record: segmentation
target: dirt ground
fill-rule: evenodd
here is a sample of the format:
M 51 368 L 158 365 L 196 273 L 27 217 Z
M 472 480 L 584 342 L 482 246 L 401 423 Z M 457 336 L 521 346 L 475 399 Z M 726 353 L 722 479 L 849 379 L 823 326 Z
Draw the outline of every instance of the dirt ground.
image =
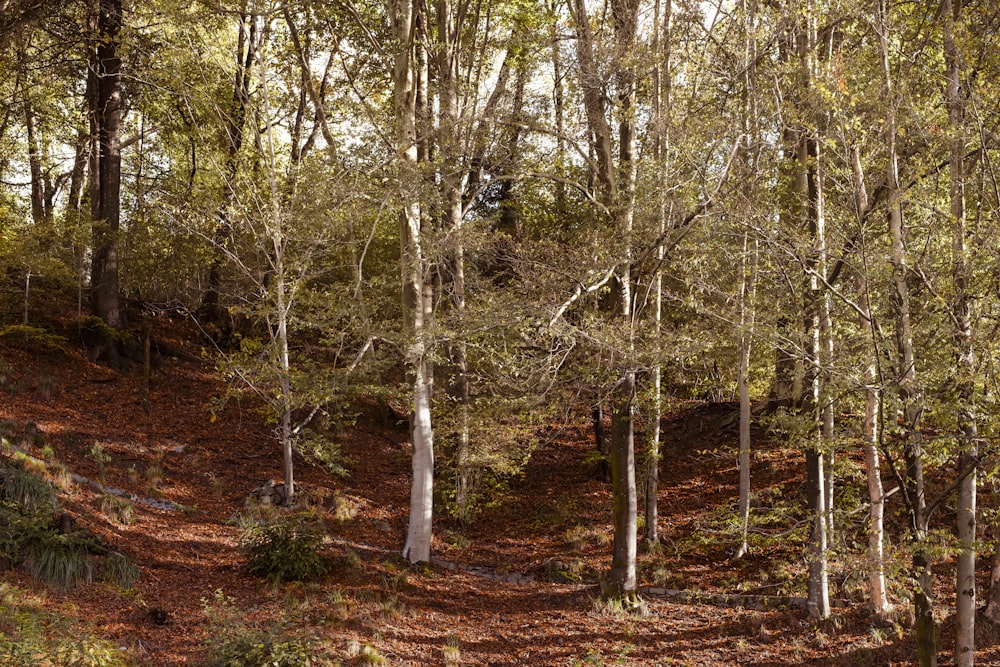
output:
M 129 526 L 113 522 L 99 512 L 97 489 L 80 483 L 60 499 L 78 523 L 139 562 L 142 576 L 134 589 L 124 590 L 101 584 L 45 594 L 46 604 L 81 621 L 124 648 L 140 665 L 204 664 L 209 635 L 204 608 L 226 595 L 248 624 L 289 623 L 346 664 L 361 664 L 368 644 L 391 665 L 912 665 L 914 652 L 904 607 L 895 623 L 876 623 L 865 610 L 860 586 L 847 559 L 834 572 L 833 595 L 845 602 L 828 621 L 816 625 L 801 609 L 745 609 L 732 602 L 707 604 L 710 594 L 794 596 L 804 591 L 803 532 L 762 521 L 748 558 L 733 562 L 734 542 L 724 520 L 736 494 L 735 432 L 723 427 L 733 407 L 692 402 L 676 403 L 663 422 L 660 506 L 661 546 L 640 556 L 644 606 L 635 613 L 602 606 L 599 581 L 610 565 L 611 488 L 595 474 L 587 423 L 553 424 L 544 430 L 522 477 L 513 482 L 500 501 L 467 527 L 442 518 L 436 525 L 432 567 L 410 569 L 398 559 L 407 523 L 410 462 L 405 428 L 386 426 L 373 401 L 357 398 L 358 422 L 339 434 L 349 475 L 341 478 L 300 460 L 296 471 L 302 487 L 327 519 L 329 573 L 320 583 L 273 585 L 245 573 L 234 517 L 245 511 L 248 494 L 267 480 L 281 478 L 281 455 L 270 431 L 251 406 L 232 401 L 214 414 L 209 409 L 224 390 L 197 344 L 179 339 L 172 342 L 188 354 L 166 358 L 153 372 L 147 403 L 140 368 L 120 374 L 88 361 L 79 350 L 47 352 L 0 344 L 0 364 L 6 388 L 0 395 L 0 417 L 20 429 L 32 421 L 55 456 L 77 474 L 122 489 L 137 499 L 154 498 L 176 504 L 169 510 L 134 502 L 135 518 Z M 751 471 L 762 509 L 779 515 L 801 492 L 803 461 L 796 453 L 760 436 Z M 950 664 L 951 625 L 947 576 L 941 575 L 938 607 L 942 625 L 941 665 Z M 1000 664 L 999 634 L 982 622 L 978 664 Z M 38 586 L 16 570 L 0 577 L 28 590 Z M 110 457 L 102 471 L 89 451 L 98 442 Z M 665 589 L 688 592 L 688 602 L 678 603 L 656 593 Z M 170 337 L 170 324 L 163 322 L 158 335 Z

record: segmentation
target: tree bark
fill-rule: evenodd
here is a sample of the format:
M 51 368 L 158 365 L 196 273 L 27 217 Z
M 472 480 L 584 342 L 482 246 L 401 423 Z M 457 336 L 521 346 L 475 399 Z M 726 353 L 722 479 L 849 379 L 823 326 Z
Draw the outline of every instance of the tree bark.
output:
M 612 452 L 611 456 L 614 535 L 612 549 L 612 567 L 608 594 L 610 598 L 634 601 L 637 593 L 637 504 L 634 447 L 634 417 L 635 373 L 627 372 L 623 379 L 623 386 L 617 390 L 612 416 Z
M 905 430 L 904 457 L 906 472 L 903 486 L 911 520 L 912 575 L 914 579 L 913 599 L 918 662 L 921 667 L 935 667 L 937 663 L 937 643 L 932 601 L 933 578 L 925 542 L 929 531 L 923 473 L 923 444 L 920 429 L 924 403 L 917 379 L 912 329 L 907 259 L 904 237 L 904 221 L 898 175 L 898 157 L 896 145 L 896 101 L 889 58 L 887 0 L 879 0 L 877 17 L 880 36 L 885 98 L 885 133 L 888 222 L 891 246 L 892 288 L 890 299 L 895 321 L 895 333 L 897 352 L 897 390 L 902 409 L 898 419 Z
M 885 577 L 884 552 L 884 494 L 878 448 L 880 440 L 878 429 L 881 397 L 877 362 L 879 353 L 870 305 L 866 258 L 862 257 L 862 266 L 856 273 L 857 303 L 859 307 L 859 327 L 866 337 L 872 341 L 871 354 L 865 368 L 865 409 L 863 423 L 863 452 L 865 457 L 869 500 L 869 558 L 870 562 L 869 585 L 870 604 L 876 615 L 883 620 L 887 617 L 891 609 L 888 601 Z M 851 161 L 855 198 L 856 217 L 860 226 L 870 206 L 859 150 L 856 146 L 851 148 Z
M 97 43 L 91 54 L 90 95 L 90 107 L 92 135 L 91 215 L 93 227 L 93 253 L 91 269 L 92 311 L 111 328 L 120 329 L 123 325 L 119 288 L 118 237 L 120 226 L 120 192 L 121 170 L 120 132 L 123 102 L 121 79 L 121 61 L 118 51 L 118 42 L 123 20 L 121 0 L 99 0 L 92 27 Z M 108 362 L 116 366 L 119 362 L 117 344 L 113 339 L 105 342 Z
M 615 543 L 610 586 L 610 596 L 632 600 L 636 598 L 636 571 L 637 504 L 635 484 L 633 416 L 635 386 L 634 353 L 635 321 L 632 302 L 631 241 L 637 169 L 635 161 L 635 98 L 636 76 L 628 59 L 635 46 L 638 22 L 638 2 L 634 0 L 615 0 L 611 3 L 615 58 L 612 75 L 616 91 L 616 104 L 618 160 L 614 159 L 614 139 L 605 109 L 604 82 L 595 60 L 595 44 L 585 0 L 571 0 L 570 7 L 575 22 L 577 49 L 585 111 L 594 145 L 597 181 L 601 201 L 610 215 L 610 221 L 622 244 L 622 256 L 616 276 L 618 287 L 618 314 L 622 332 L 621 373 L 612 398 L 612 424 L 611 461 L 614 502 Z
M 440 117 L 437 134 L 441 157 L 440 191 L 444 207 L 441 226 L 448 236 L 455 240 L 448 250 L 447 273 L 443 287 L 450 291 L 449 305 L 460 317 L 466 306 L 464 252 L 460 231 L 463 224 L 463 191 L 464 171 L 461 146 L 460 65 L 460 39 L 463 32 L 462 17 L 455 15 L 451 0 L 438 0 L 435 4 L 437 23 L 436 58 Z M 470 409 L 470 387 L 468 373 L 467 346 L 460 336 L 448 346 L 451 363 L 451 392 L 458 405 L 458 419 L 454 434 L 456 453 L 456 508 L 459 520 L 468 521 L 470 517 L 468 490 L 469 483 Z
M 952 279 L 954 292 L 952 309 L 954 325 L 953 341 L 956 360 L 955 379 L 961 447 L 959 457 L 958 474 L 968 472 L 959 484 L 956 514 L 956 529 L 959 545 L 956 568 L 956 626 L 955 667 L 970 667 L 974 664 L 975 646 L 976 582 L 975 574 L 977 522 L 976 512 L 977 478 L 976 470 L 978 429 L 976 418 L 975 375 L 976 369 L 969 301 L 969 272 L 966 239 L 965 162 L 965 108 L 961 79 L 962 68 L 955 33 L 956 23 L 960 20 L 963 0 L 943 0 L 941 9 L 947 85 L 946 96 L 950 126 L 950 202 L 952 241 Z
M 423 214 L 418 194 L 412 186 L 419 173 L 419 157 L 417 130 L 417 113 L 420 91 L 418 70 L 421 66 L 416 50 L 421 37 L 416 34 L 420 22 L 419 9 L 412 0 L 392 0 L 389 6 L 396 49 L 393 60 L 393 102 L 402 204 L 399 220 L 400 227 L 402 295 L 405 331 L 407 335 L 406 362 L 413 395 L 412 432 L 413 447 L 409 526 L 402 554 L 410 563 L 429 562 L 432 537 L 433 502 L 434 436 L 431 418 L 432 379 L 429 368 L 427 332 L 428 318 L 432 315 L 433 285 L 427 281 L 428 272 L 423 247 Z
M 210 322 L 219 322 L 221 318 L 220 292 L 226 255 L 225 248 L 232 231 L 233 206 L 236 200 L 237 190 L 236 179 L 239 169 L 239 155 L 243 145 L 246 120 L 249 105 L 253 66 L 259 44 L 258 19 L 249 14 L 245 7 L 239 15 L 238 39 L 235 60 L 236 67 L 230 109 L 224 120 L 226 143 L 226 156 L 222 172 L 222 200 L 216 213 L 216 220 L 212 243 L 212 258 L 207 279 L 207 285 L 200 308 L 201 317 Z

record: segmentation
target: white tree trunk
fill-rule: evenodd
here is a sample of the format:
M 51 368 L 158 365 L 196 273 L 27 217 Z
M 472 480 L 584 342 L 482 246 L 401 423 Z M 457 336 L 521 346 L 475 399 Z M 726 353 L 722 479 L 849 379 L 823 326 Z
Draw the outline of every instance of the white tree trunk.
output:
M 392 0 L 389 7 L 398 50 L 393 60 L 394 112 L 402 205 L 400 216 L 401 271 L 404 329 L 408 337 L 405 359 L 412 384 L 413 403 L 412 426 L 412 473 L 409 526 L 402 554 L 411 563 L 430 561 L 433 521 L 433 432 L 430 407 L 433 380 L 428 361 L 426 319 L 432 313 L 433 289 L 426 279 L 428 271 L 422 245 L 423 219 L 421 205 L 412 183 L 419 178 L 418 166 L 419 156 L 416 128 L 419 86 L 416 70 L 420 65 L 416 52 L 416 7 L 413 0 Z
M 956 626 L 955 667 L 971 667 L 974 663 L 975 651 L 976 579 L 975 575 L 977 523 L 976 511 L 977 491 L 976 467 L 978 430 L 976 418 L 975 379 L 975 357 L 968 294 L 969 276 L 966 240 L 965 161 L 965 107 L 961 83 L 961 62 L 955 38 L 955 24 L 961 16 L 962 0 L 943 0 L 941 10 L 947 81 L 946 94 L 951 129 L 950 152 L 950 185 L 952 236 L 952 258 L 954 334 L 958 415 L 961 443 L 959 459 L 959 474 L 968 474 L 959 482 L 956 530 L 960 548 L 956 565 Z
M 744 237 L 742 259 L 742 273 L 740 293 L 740 340 L 738 389 L 740 405 L 739 424 L 739 452 L 738 456 L 739 478 L 739 510 L 741 525 L 741 543 L 735 558 L 742 558 L 748 551 L 748 540 L 751 487 L 751 406 L 749 388 L 750 359 L 755 322 L 755 304 L 757 273 L 757 241 L 753 242 L 753 251 L 749 249 L 749 231 L 744 231 Z M 752 254 L 752 259 L 747 255 Z
M 865 369 L 865 408 L 863 424 L 863 451 L 865 457 L 870 508 L 869 513 L 869 559 L 870 563 L 869 584 L 870 604 L 877 617 L 885 619 L 891 610 L 887 597 L 884 558 L 884 492 L 882 483 L 878 447 L 879 440 L 878 419 L 881 399 L 877 360 L 878 348 L 873 339 L 871 355 Z M 857 302 L 859 309 L 859 327 L 866 337 L 871 338 L 874 334 L 868 291 L 867 269 L 862 256 L 862 266 L 856 273 Z M 869 208 L 869 203 L 859 149 L 855 146 L 851 150 L 851 158 L 856 210 L 859 225 L 863 224 Z

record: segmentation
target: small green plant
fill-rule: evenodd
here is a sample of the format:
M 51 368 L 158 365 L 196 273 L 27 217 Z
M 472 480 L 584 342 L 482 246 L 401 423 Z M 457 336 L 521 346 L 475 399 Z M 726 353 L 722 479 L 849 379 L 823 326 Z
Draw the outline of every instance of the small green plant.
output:
M 442 653 L 446 667 L 458 667 L 461 663 L 461 655 L 460 642 L 458 636 L 453 633 L 449 633 L 442 648 Z
M 334 499 L 334 519 L 340 523 L 345 523 L 351 521 L 356 515 L 358 511 L 358 503 L 344 496 L 337 494 Z
M 0 587 L 0 619 L 3 619 L 0 634 L 0 665 L 7 667 L 34 667 L 38 665 L 64 665 L 78 667 L 126 667 L 125 655 L 115 645 L 94 635 L 86 628 L 74 623 L 70 620 L 44 611 L 40 603 L 27 592 L 4 583 Z
M 396 595 L 391 595 L 379 603 L 379 614 L 382 619 L 386 621 L 396 620 L 405 616 L 407 612 L 407 607 Z
M 290 581 L 305 581 L 319 579 L 327 572 L 327 566 L 319 551 L 325 535 L 321 517 L 311 510 L 264 522 L 247 522 L 244 526 L 240 541 L 240 547 L 246 558 L 248 571 L 252 574 L 267 578 L 275 583 Z
M 357 654 L 354 658 L 354 664 L 361 665 L 384 665 L 387 661 L 381 654 L 376 647 L 368 642 L 360 647 Z
M 223 498 L 225 489 L 225 483 L 212 472 L 209 472 L 205 474 L 209 481 L 213 497 L 220 500 Z
M 582 658 L 576 657 L 572 658 L 570 664 L 574 667 L 579 667 L 590 666 L 597 667 L 604 664 L 603 661 L 603 655 L 600 649 L 595 647 L 587 647 Z
M 139 568 L 133 559 L 118 552 L 112 552 L 102 559 L 98 568 L 98 578 L 102 581 L 109 583 L 121 589 L 131 589 L 139 579 Z
M 207 662 L 210 667 L 315 667 L 331 664 L 329 657 L 316 648 L 310 638 L 295 633 L 293 620 L 282 616 L 265 623 L 252 623 L 245 620 L 250 615 L 236 607 L 234 598 L 227 596 L 221 591 L 216 591 L 211 600 L 202 599 L 203 609 L 208 621 Z
M 99 441 L 95 441 L 88 450 L 88 456 L 98 465 L 98 474 L 103 484 L 106 471 L 106 466 L 111 460 L 111 456 L 107 452 L 103 444 Z
M 101 513 L 112 521 L 120 525 L 131 525 L 135 518 L 135 511 L 133 503 L 126 498 L 109 493 L 105 493 L 100 496 L 99 505 Z
M 23 561 L 34 578 L 58 589 L 67 590 L 81 583 L 91 583 L 93 576 L 93 569 L 90 556 L 91 541 L 84 533 L 76 532 L 63 534 L 46 527 L 33 530 L 28 537 L 22 539 Z
M 345 597 L 340 590 L 335 590 L 328 595 L 328 603 L 330 610 L 330 618 L 335 621 L 342 622 L 350 620 L 353 615 L 355 607 L 355 603 L 351 600 Z
M 55 495 L 51 484 L 38 475 L 25 469 L 24 465 L 13 462 L 0 468 L 0 498 L 6 499 L 18 504 L 30 513 L 42 511 L 54 511 L 56 503 Z

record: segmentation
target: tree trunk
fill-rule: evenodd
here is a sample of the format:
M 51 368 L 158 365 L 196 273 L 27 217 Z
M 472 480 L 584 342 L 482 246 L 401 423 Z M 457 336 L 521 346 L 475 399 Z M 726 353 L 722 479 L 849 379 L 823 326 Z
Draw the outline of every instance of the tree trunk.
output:
M 417 108 L 420 84 L 417 77 L 418 60 L 416 50 L 419 10 L 412 0 L 393 0 L 390 5 L 393 34 L 397 41 L 393 64 L 393 97 L 397 155 L 399 156 L 402 209 L 399 216 L 401 252 L 400 256 L 404 326 L 408 337 L 405 358 L 413 395 L 412 434 L 413 453 L 409 527 L 402 554 L 410 563 L 429 562 L 433 523 L 433 470 L 434 466 L 433 433 L 431 418 L 432 378 L 429 371 L 426 327 L 432 312 L 433 287 L 426 279 L 428 273 L 423 248 L 423 218 L 422 209 L 414 183 L 418 178 Z
M 897 389 L 902 409 L 899 421 L 905 430 L 904 457 L 906 468 L 904 488 L 912 522 L 912 574 L 915 584 L 913 594 L 918 663 L 922 667 L 935 667 L 937 662 L 936 630 L 932 604 L 932 589 L 933 579 L 925 543 L 928 531 L 928 520 L 923 475 L 923 456 L 920 426 L 924 403 L 917 381 L 913 340 L 906 251 L 904 240 L 904 222 L 898 176 L 898 157 L 896 147 L 896 103 L 889 59 L 887 2 L 880 0 L 878 22 L 880 36 L 886 110 L 885 116 L 886 174 L 888 219 L 891 244 L 892 285 L 891 304 L 895 322 L 898 371 Z
M 202 318 L 210 322 L 219 322 L 221 318 L 220 295 L 223 268 L 225 264 L 227 240 L 232 232 L 232 210 L 237 194 L 236 178 L 239 170 L 239 154 L 243 146 L 245 125 L 248 110 L 252 70 L 258 47 L 258 20 L 244 11 L 239 14 L 239 25 L 237 46 L 235 58 L 236 68 L 230 110 L 225 119 L 226 155 L 222 177 L 222 201 L 216 213 L 216 222 L 212 242 L 212 259 L 210 264 L 206 290 L 199 310 Z
M 617 93 L 614 117 L 618 119 L 617 137 L 618 159 L 615 164 L 611 124 L 607 118 L 603 76 L 595 61 L 596 50 L 585 0 L 571 0 L 570 7 L 575 22 L 577 49 L 585 111 L 594 144 L 596 176 L 601 199 L 622 244 L 622 254 L 616 275 L 618 284 L 618 313 L 622 336 L 621 364 L 623 369 L 612 399 L 612 422 L 611 463 L 614 500 L 615 541 L 610 588 L 611 596 L 633 600 L 636 596 L 636 544 L 637 530 L 633 418 L 635 385 L 634 356 L 635 321 L 632 302 L 631 243 L 637 168 L 635 161 L 635 99 L 636 77 L 627 60 L 635 45 L 638 21 L 638 2 L 634 0 L 614 0 L 611 4 L 616 54 L 613 75 Z
M 960 547 L 956 568 L 956 626 L 955 667 L 971 667 L 974 663 L 975 643 L 976 585 L 975 577 L 977 521 L 976 513 L 977 479 L 976 471 L 978 430 L 976 418 L 975 375 L 976 369 L 968 291 L 970 281 L 966 240 L 965 165 L 965 107 L 961 82 L 961 62 L 955 38 L 955 24 L 960 20 L 963 0 L 943 0 L 941 8 L 947 84 L 946 99 L 951 127 L 950 154 L 950 202 L 952 233 L 952 260 L 954 333 L 953 337 L 956 361 L 956 394 L 961 445 L 958 470 L 960 475 L 968 473 L 960 480 L 956 513 L 956 531 Z
M 292 422 L 292 412 L 295 402 L 291 373 L 288 324 L 293 298 L 289 288 L 285 262 L 287 243 L 282 212 L 283 196 L 278 184 L 278 165 L 276 157 L 274 125 L 272 121 L 272 105 L 268 87 L 268 61 L 262 58 L 260 79 L 265 125 L 263 138 L 258 133 L 258 140 L 264 144 L 268 183 L 270 191 L 270 215 L 266 225 L 267 234 L 271 244 L 270 254 L 274 296 L 274 319 L 276 326 L 272 334 L 272 342 L 277 346 L 278 364 L 277 370 L 280 393 L 276 403 L 279 427 L 279 438 L 283 457 L 284 485 L 283 504 L 290 505 L 294 502 L 295 493 L 293 453 L 295 435 Z
M 670 144 L 669 117 L 671 84 L 670 43 L 672 11 L 672 2 L 668 0 L 664 3 L 662 20 L 659 0 L 657 0 L 655 11 L 654 40 L 653 51 L 657 56 L 653 71 L 653 93 L 652 97 L 655 128 L 654 159 L 660 180 L 658 207 L 658 233 L 661 240 L 657 245 L 656 255 L 657 259 L 654 280 L 654 292 L 653 333 L 657 341 L 656 360 L 652 369 L 653 415 L 647 458 L 645 508 L 645 542 L 650 545 L 659 542 L 658 525 L 659 476 L 661 425 L 663 400 L 662 389 L 662 365 L 659 360 L 663 357 L 659 342 L 662 328 L 663 294 L 663 266 L 665 255 L 664 239 L 669 221 L 668 191 L 669 187 L 668 155 Z
M 634 452 L 634 417 L 635 373 L 627 372 L 622 380 L 621 386 L 617 389 L 613 407 L 611 457 L 614 532 L 609 597 L 635 602 L 637 591 L 637 505 Z
M 112 328 L 119 329 L 123 326 L 119 288 L 118 241 L 120 222 L 120 190 L 121 168 L 120 132 L 123 97 L 121 82 L 121 61 L 117 51 L 119 36 L 123 21 L 121 0 L 99 0 L 93 34 L 99 39 L 92 55 L 90 108 L 92 127 L 93 153 L 92 157 L 91 198 L 93 229 L 93 254 L 91 271 L 92 304 L 93 312 Z M 108 362 L 114 365 L 119 363 L 117 346 L 113 339 L 105 342 Z
M 739 511 L 741 526 L 741 541 L 735 557 L 738 559 L 747 554 L 751 489 L 751 404 L 749 390 L 750 356 L 755 322 L 755 307 L 757 259 L 757 243 L 754 241 L 753 257 L 749 258 L 749 231 L 745 231 L 742 258 L 742 271 L 739 308 L 740 312 L 738 389 L 740 405 L 739 422 L 739 452 L 738 457 L 739 479 Z
M 460 40 L 462 33 L 461 16 L 456 17 L 450 0 L 436 0 L 437 29 L 436 56 L 440 116 L 437 134 L 441 155 L 440 187 L 443 204 L 442 228 L 454 240 L 454 246 L 448 249 L 448 269 L 443 288 L 450 291 L 449 305 L 461 316 L 466 307 L 464 252 L 460 232 L 463 222 L 463 190 L 464 172 L 461 141 L 460 74 Z M 468 500 L 470 428 L 469 419 L 470 388 L 468 374 L 467 346 L 460 337 L 449 345 L 452 378 L 451 392 L 458 405 L 458 418 L 454 433 L 456 453 L 456 506 L 459 519 L 466 522 L 470 517 Z
M 872 340 L 871 356 L 865 367 L 865 409 L 863 423 L 863 450 L 865 458 L 870 507 L 869 512 L 869 553 L 870 567 L 869 582 L 870 604 L 877 617 L 885 619 L 890 611 L 886 588 L 884 558 L 884 492 L 881 477 L 878 446 L 880 441 L 878 429 L 878 419 L 881 398 L 879 386 L 878 359 L 878 349 L 869 301 L 866 263 L 862 256 L 863 265 L 856 273 L 857 302 L 859 309 L 859 327 L 866 337 Z M 855 146 L 851 150 L 851 159 L 857 220 L 860 226 L 869 207 L 869 203 L 859 149 Z

